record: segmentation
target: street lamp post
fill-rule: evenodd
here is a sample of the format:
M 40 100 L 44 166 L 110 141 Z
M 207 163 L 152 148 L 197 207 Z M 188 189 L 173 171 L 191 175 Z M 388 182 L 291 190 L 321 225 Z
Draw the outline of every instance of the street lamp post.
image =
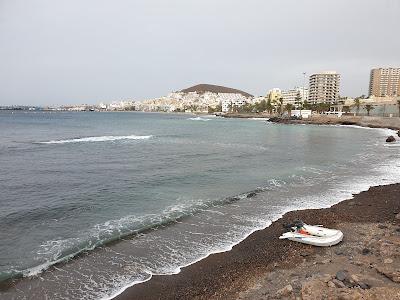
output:
M 303 91 L 302 104 L 304 103 L 305 99 L 305 86 L 306 72 L 303 72 Z M 300 107 L 300 114 L 301 116 L 301 111 L 302 105 Z

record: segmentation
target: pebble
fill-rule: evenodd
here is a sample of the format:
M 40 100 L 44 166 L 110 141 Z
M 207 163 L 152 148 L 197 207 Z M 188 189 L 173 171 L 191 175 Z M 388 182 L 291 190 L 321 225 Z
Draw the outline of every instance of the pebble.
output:
M 337 255 L 343 255 L 344 254 L 344 250 L 342 249 L 337 249 L 333 252 Z
M 333 279 L 332 282 L 339 288 L 344 288 L 346 287 L 344 283 L 343 282 L 336 279 Z
M 292 294 L 293 290 L 293 288 L 290 284 L 288 285 L 287 285 L 281 289 L 276 292 L 276 296 L 279 298 L 280 297 L 287 297 Z
M 307 252 L 302 252 L 301 251 L 300 256 L 305 257 L 309 256 L 310 254 Z
M 367 254 L 371 253 L 371 250 L 367 248 L 365 248 L 362 250 L 362 254 L 364 255 L 368 255 Z
M 361 282 L 362 283 L 359 283 L 360 288 L 363 289 L 369 289 L 370 288 L 369 284 Z
M 341 281 L 345 280 L 348 276 L 349 274 L 347 270 L 341 270 L 337 272 L 336 275 L 336 279 L 340 281 Z
M 328 287 L 335 288 L 336 287 L 335 283 L 334 283 L 331 281 L 330 281 L 327 283 Z
M 384 259 L 384 261 L 385 264 L 389 264 L 393 263 L 393 260 L 391 258 L 388 258 Z

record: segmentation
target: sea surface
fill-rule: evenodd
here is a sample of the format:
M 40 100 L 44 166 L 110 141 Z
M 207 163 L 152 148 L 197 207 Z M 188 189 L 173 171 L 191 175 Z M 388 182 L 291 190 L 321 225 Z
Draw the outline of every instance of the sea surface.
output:
M 308 126 L 273 124 L 257 119 L 227 119 L 210 116 L 194 116 L 186 114 L 166 114 L 131 112 L 121 113 L 13 112 L 0 112 L 0 299 L 110 299 L 130 286 L 150 279 L 153 274 L 173 274 L 179 272 L 181 268 L 216 252 L 226 251 L 256 230 L 266 227 L 286 212 L 295 209 L 328 207 L 374 185 L 400 182 L 400 147 L 386 147 L 384 141 L 390 130 L 335 126 Z

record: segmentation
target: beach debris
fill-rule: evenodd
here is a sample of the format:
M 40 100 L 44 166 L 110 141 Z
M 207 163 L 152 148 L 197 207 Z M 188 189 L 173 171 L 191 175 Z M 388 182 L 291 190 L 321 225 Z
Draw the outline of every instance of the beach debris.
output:
M 386 140 L 387 143 L 391 143 L 396 141 L 396 140 L 393 136 L 389 136 Z
M 285 228 L 290 231 L 282 234 L 278 239 L 287 239 L 298 242 L 315 246 L 325 247 L 335 245 L 342 241 L 343 237 L 343 233 L 339 230 L 325 228 L 321 225 L 314 226 L 305 224 L 304 222 L 298 220 L 291 224 L 284 225 Z

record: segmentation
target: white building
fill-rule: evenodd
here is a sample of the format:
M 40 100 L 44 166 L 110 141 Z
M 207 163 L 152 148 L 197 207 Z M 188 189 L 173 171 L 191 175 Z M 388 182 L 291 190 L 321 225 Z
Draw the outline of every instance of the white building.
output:
M 241 94 L 227 93 L 218 93 L 218 97 L 221 102 L 222 108 L 222 112 L 228 112 L 232 110 L 236 107 L 240 107 L 248 103 L 249 99 Z
M 303 87 L 296 87 L 296 88 L 289 90 L 283 91 L 281 92 L 283 100 L 283 105 L 290 104 L 295 105 L 293 106 L 297 107 L 306 100 L 308 99 L 308 97 L 309 93 L 307 88 Z
M 313 74 L 309 77 L 309 96 L 308 101 L 313 104 L 320 103 L 328 103 L 332 104 L 336 103 L 339 99 L 340 78 L 340 74 L 335 71 L 327 71 Z

